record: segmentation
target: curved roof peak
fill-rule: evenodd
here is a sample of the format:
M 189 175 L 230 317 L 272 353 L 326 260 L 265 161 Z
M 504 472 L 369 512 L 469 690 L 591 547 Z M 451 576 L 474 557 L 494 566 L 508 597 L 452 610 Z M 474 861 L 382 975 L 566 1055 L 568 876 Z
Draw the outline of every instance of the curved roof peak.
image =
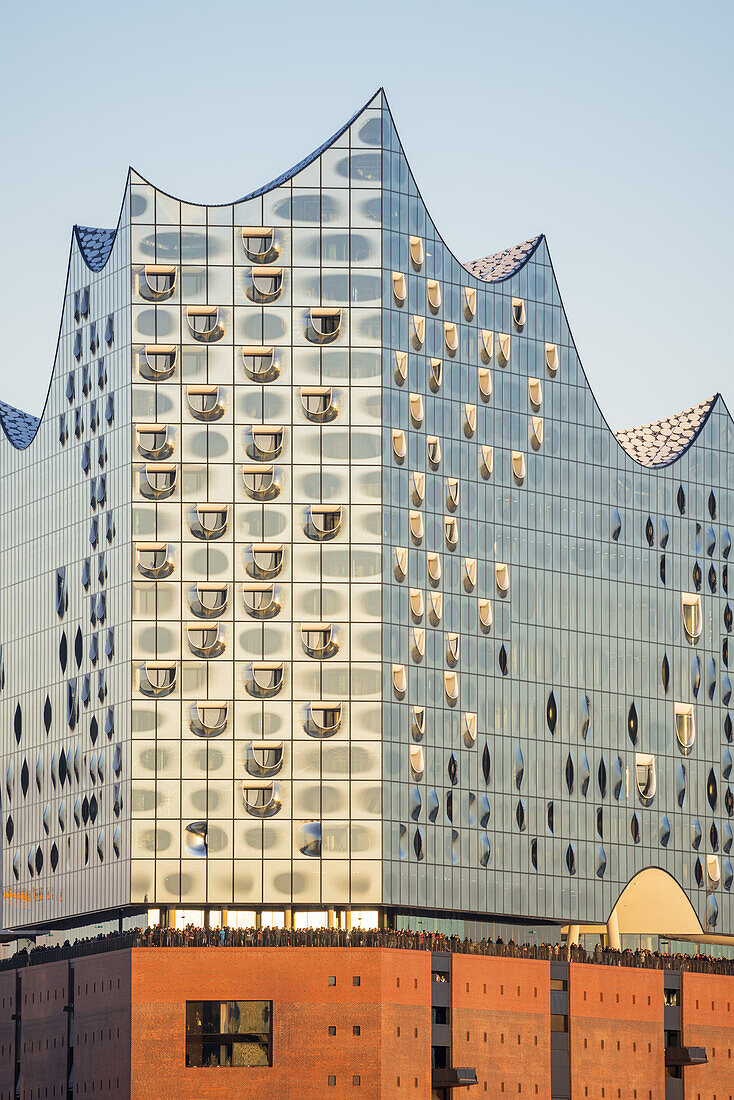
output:
M 521 243 L 494 254 L 468 262 L 463 266 L 474 276 L 484 281 L 491 282 L 500 282 L 510 278 L 526 263 L 537 249 L 544 237 L 540 234 Z
M 656 467 L 670 464 L 678 458 L 688 449 L 702 429 L 718 397 L 718 395 L 679 413 L 645 425 L 616 432 L 616 438 L 625 451 L 637 462 L 648 467 Z
M 92 272 L 99 272 L 106 264 L 112 249 L 118 228 L 110 229 L 98 228 L 75 225 L 74 230 L 75 236 L 83 258 Z

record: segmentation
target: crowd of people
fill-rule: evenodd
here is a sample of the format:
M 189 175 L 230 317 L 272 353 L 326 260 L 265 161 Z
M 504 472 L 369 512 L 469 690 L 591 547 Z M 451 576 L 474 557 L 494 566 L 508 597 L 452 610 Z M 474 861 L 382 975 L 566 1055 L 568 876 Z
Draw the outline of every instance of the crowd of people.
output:
M 0 962 L 0 970 L 128 948 L 253 947 L 383 948 L 469 954 L 671 970 L 683 970 L 734 976 L 734 959 L 717 957 L 706 954 L 672 954 L 640 948 L 619 950 L 599 944 L 590 952 L 580 945 L 561 943 L 544 944 L 504 942 L 502 938 L 475 940 L 429 931 L 325 928 L 317 929 L 201 927 L 190 925 L 181 929 L 158 926 L 112 933 L 65 943 L 61 946 L 31 946 Z

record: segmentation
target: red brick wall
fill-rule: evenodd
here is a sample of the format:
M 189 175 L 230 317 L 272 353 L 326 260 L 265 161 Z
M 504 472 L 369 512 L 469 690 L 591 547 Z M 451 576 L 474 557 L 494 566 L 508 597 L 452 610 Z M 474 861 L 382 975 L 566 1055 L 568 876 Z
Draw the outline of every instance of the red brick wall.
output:
M 21 1059 L 20 1100 L 36 1100 L 37 1096 L 53 1098 L 66 1097 L 67 1063 L 67 1037 L 68 1015 L 63 1009 L 68 1003 L 68 984 L 69 962 L 64 961 L 23 968 L 21 972 Z
M 684 972 L 682 978 L 682 1043 L 687 1046 L 702 1046 L 706 1048 L 708 1064 L 683 1069 L 686 1100 L 732 1100 L 734 1096 L 734 977 Z
M 403 1043 L 391 1034 L 398 1017 L 430 1037 L 430 954 L 370 949 L 299 948 L 187 949 L 137 949 L 132 952 L 132 1043 L 131 1098 L 144 1100 L 228 1100 L 232 1097 L 317 1100 L 332 1096 L 393 1097 L 402 1095 L 403 1075 L 412 1083 L 417 1075 L 420 1085 L 409 1090 L 415 1096 L 426 1096 L 427 1051 L 424 1040 Z M 217 1070 L 185 1067 L 185 1001 L 198 999 L 265 999 L 273 1001 L 273 1067 Z M 360 1092 L 353 1092 L 352 1075 L 361 1076 Z M 336 1076 L 336 1088 L 327 1086 L 329 1074 Z M 337 1027 L 337 1036 L 328 1036 L 329 1025 Z M 336 976 L 336 986 L 328 986 L 328 976 Z M 362 1028 L 359 1036 L 352 1035 L 354 1024 Z M 353 985 L 353 976 L 360 976 L 360 986 Z
M 453 1065 L 461 1067 L 476 1067 L 478 1086 L 452 1090 L 457 1098 L 465 1095 L 473 1100 L 518 1096 L 549 1100 L 550 1090 L 550 963 L 541 961 L 460 955 L 452 955 L 452 1000 L 451 1023 Z
M 74 1065 L 75 1094 L 117 1098 L 129 1096 L 130 1080 L 130 1021 L 131 951 L 117 951 L 112 953 L 81 958 L 74 961 L 74 1032 L 75 1036 Z
M 663 971 L 583 964 L 571 964 L 569 982 L 571 1092 L 574 1100 L 618 1100 L 665 1100 L 663 1013 L 664 1009 Z
M 14 1100 L 15 1025 L 15 1021 L 11 1019 L 15 1012 L 16 971 L 0 972 L 0 1100 Z

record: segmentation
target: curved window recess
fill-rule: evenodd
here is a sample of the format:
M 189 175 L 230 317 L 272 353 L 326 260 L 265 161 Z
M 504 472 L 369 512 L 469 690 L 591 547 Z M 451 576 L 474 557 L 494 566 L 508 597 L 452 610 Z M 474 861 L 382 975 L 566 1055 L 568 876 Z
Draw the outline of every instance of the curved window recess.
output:
M 395 369 L 394 374 L 397 385 L 403 385 L 407 378 L 408 363 L 407 360 L 407 353 L 399 351 L 395 351 Z
M 717 582 L 716 571 L 713 563 L 710 567 L 708 574 L 708 580 L 710 591 L 715 594 L 717 590 Z
M 536 412 L 542 404 L 542 385 L 540 379 L 536 378 L 528 378 L 528 391 L 530 404 Z
M 422 620 L 424 613 L 424 600 L 422 591 L 419 589 L 411 588 L 409 594 L 409 602 L 411 614 L 414 620 L 418 622 Z
M 448 665 L 455 665 L 459 662 L 460 650 L 460 635 L 457 633 L 450 632 L 446 635 L 447 641 L 447 650 L 446 657 Z
M 730 780 L 733 764 L 731 752 L 726 746 L 722 753 L 722 775 L 725 780 Z
M 464 312 L 465 319 L 468 321 L 472 321 L 476 313 L 476 288 L 464 287 L 463 290 Z
M 669 540 L 669 527 L 665 518 L 661 516 L 659 523 L 659 544 L 661 549 L 665 549 Z
M 521 451 L 512 451 L 512 469 L 515 482 L 519 487 L 523 484 L 526 474 L 525 456 Z
M 284 547 L 282 543 L 251 544 L 247 562 L 247 570 L 250 575 L 257 578 L 270 579 L 278 575 L 282 569 L 283 561 Z
M 278 784 L 272 781 L 251 779 L 247 778 L 242 784 L 242 789 L 244 801 L 244 807 L 247 813 L 254 817 L 265 818 L 273 816 L 279 812 L 281 808 Z
M 515 816 L 518 829 L 520 832 L 524 832 L 527 826 L 526 821 L 526 811 L 523 799 L 519 799 L 517 804 Z
M 284 429 L 282 425 L 253 425 L 251 429 L 252 441 L 251 451 L 252 457 L 260 461 L 267 462 L 272 461 L 280 455 L 283 447 L 284 437 Z
M 392 271 L 392 289 L 395 302 L 398 307 L 402 307 L 405 303 L 407 295 L 406 277 L 402 272 Z
M 637 813 L 633 812 L 630 824 L 630 831 L 634 844 L 640 843 L 641 837 L 640 821 Z
M 258 226 L 242 226 L 241 231 L 244 252 L 250 263 L 259 264 L 271 262 L 277 258 L 278 250 L 274 243 L 274 227 Z
M 280 604 L 276 597 L 275 588 L 272 583 L 263 582 L 244 584 L 242 589 L 244 604 L 249 615 L 255 618 L 265 619 L 273 617 L 279 613 L 281 609 Z
M 396 462 L 401 463 L 404 461 L 407 454 L 407 446 L 405 432 L 399 429 L 392 429 L 392 440 L 393 452 Z
M 716 519 L 717 509 L 717 505 L 715 493 L 711 489 L 708 499 L 708 506 L 709 514 L 712 520 Z
M 208 625 L 192 624 L 187 624 L 187 637 L 189 648 L 194 655 L 207 660 L 219 657 L 225 650 L 225 636 L 223 624 L 217 623 Z
M 58 438 L 61 445 L 64 446 L 68 438 L 67 418 L 65 413 L 61 413 L 58 420 L 59 430 Z
M 216 385 L 193 386 L 189 385 L 187 389 L 187 401 L 190 413 L 197 420 L 206 422 L 219 420 L 223 416 L 225 409 L 223 401 L 223 392 L 221 387 Z
M 479 356 L 483 363 L 488 364 L 492 359 L 494 348 L 494 332 L 482 329 L 479 334 Z
M 464 422 L 463 426 L 464 434 L 467 438 L 471 438 L 474 434 L 476 430 L 476 404 L 464 403 Z
M 283 662 L 252 662 L 245 680 L 245 687 L 249 694 L 258 698 L 269 698 L 275 696 L 282 689 L 284 678 L 284 667 Z
M 532 448 L 537 451 L 541 448 L 543 442 L 544 422 L 542 417 L 534 416 L 531 419 L 531 436 L 530 440 Z
M 441 304 L 441 290 L 438 280 L 428 279 L 426 283 L 427 302 L 431 312 L 435 314 L 439 311 Z
M 498 333 L 498 345 L 497 356 L 500 366 L 504 367 L 508 365 L 510 359 L 511 347 L 511 338 L 509 334 Z
M 270 346 L 247 345 L 242 347 L 243 366 L 246 376 L 253 382 L 265 384 L 273 381 L 279 376 L 280 372 L 274 357 L 274 348 Z
M 508 565 L 499 562 L 495 564 L 495 577 L 498 594 L 503 598 L 508 595 L 510 582 Z
M 421 544 L 424 534 L 424 523 L 422 514 L 418 511 L 411 510 L 409 513 L 409 521 L 411 534 L 413 541 L 417 544 Z
M 425 732 L 425 707 L 421 706 L 413 706 L 412 735 L 414 740 L 419 741 L 423 739 Z
M 424 502 L 425 494 L 425 473 L 414 470 L 411 474 L 411 494 L 413 502 L 416 506 L 420 506 Z
M 446 478 L 446 498 L 447 506 L 451 511 L 455 511 L 459 503 L 459 495 L 460 483 L 457 478 Z
M 424 857 L 423 844 L 423 835 L 420 827 L 417 827 L 413 839 L 413 846 L 416 857 L 418 861 L 422 861 Z
M 399 547 L 394 548 L 394 571 L 397 581 L 404 581 L 407 574 L 408 560 L 408 552 L 407 548 Z
M 434 470 L 440 465 L 441 457 L 440 439 L 436 436 L 427 436 L 427 456 L 429 464 Z
M 706 876 L 707 888 L 710 890 L 715 890 L 719 887 L 721 879 L 719 856 L 710 854 L 706 856 Z
M 148 463 L 140 471 L 139 487 L 141 495 L 147 498 L 156 500 L 165 499 L 173 494 L 176 488 L 177 474 L 177 467 L 173 464 L 155 463 Z
M 340 730 L 342 719 L 342 702 L 334 702 L 318 701 L 309 703 L 307 720 L 305 726 L 306 731 L 310 736 L 323 739 L 332 737 Z
M 410 414 L 412 422 L 415 427 L 419 427 L 422 423 L 424 418 L 424 413 L 423 398 L 421 394 L 415 393 L 410 393 L 409 402 Z
M 247 747 L 246 768 L 249 774 L 257 777 L 266 778 L 271 777 L 279 772 L 282 767 L 284 748 L 282 740 L 253 740 Z
M 139 667 L 139 687 L 141 694 L 153 698 L 161 698 L 169 695 L 176 689 L 177 670 L 175 662 L 147 661 Z
M 712 525 L 707 525 L 706 530 L 706 552 L 709 557 L 712 557 L 714 553 L 716 545 L 716 536 Z
M 473 591 L 476 585 L 477 575 L 477 558 L 465 557 L 463 563 L 463 583 L 465 591 L 469 592 Z
M 457 702 L 459 694 L 459 688 L 458 673 L 451 671 L 444 671 L 444 688 L 446 697 L 449 705 L 453 706 Z
M 405 666 L 401 664 L 392 664 L 392 677 L 393 689 L 396 697 L 401 698 L 404 696 L 407 689 L 407 679 Z
M 734 815 L 734 794 L 730 786 L 727 787 L 724 799 L 725 807 L 728 816 L 731 817 Z
M 522 331 L 526 322 L 526 312 L 524 300 L 514 297 L 512 299 L 512 314 L 514 326 L 518 332 Z
M 229 510 L 229 504 L 197 504 L 190 514 L 190 528 L 193 535 L 198 538 L 205 540 L 215 540 L 221 538 L 226 532 L 228 526 Z
M 75 395 L 75 389 L 74 370 L 68 373 L 66 389 L 66 397 L 70 404 L 73 403 Z
M 208 853 L 208 826 L 206 821 L 198 820 L 186 824 L 184 830 L 184 854 L 189 857 L 206 858 Z
M 423 749 L 420 745 L 412 744 L 409 748 L 411 773 L 416 781 L 422 778 L 425 768 L 425 763 Z
M 677 491 L 676 498 L 676 503 L 680 514 L 683 515 L 686 511 L 686 494 L 684 486 L 680 484 Z
M 192 612 L 199 618 L 210 618 L 220 616 L 226 610 L 228 602 L 228 584 L 220 582 L 210 582 L 198 581 L 189 590 L 189 602 Z
M 614 541 L 619 541 L 622 528 L 622 523 L 621 516 L 618 509 L 615 507 L 612 511 L 612 521 L 611 536 Z
M 342 307 L 311 307 L 309 311 L 309 326 L 306 333 L 308 339 L 319 344 L 326 344 L 334 342 L 338 337 L 341 330 L 342 320 Z
M 660 582 L 664 585 L 666 584 L 666 577 L 667 573 L 666 566 L 666 558 L 665 554 L 660 555 L 659 572 Z
M 701 678 L 701 664 L 698 655 L 694 653 L 691 662 L 691 689 L 695 699 L 697 698 L 700 690 Z
M 171 298 L 175 292 L 176 286 L 176 267 L 170 265 L 148 264 L 138 274 L 138 294 L 145 300 L 149 302 L 163 302 Z
M 413 315 L 411 321 L 411 341 L 415 349 L 420 350 L 424 344 L 425 334 L 425 318 L 417 315 Z
M 439 584 L 441 579 L 441 561 L 438 553 L 431 552 L 427 554 L 427 571 L 429 582 L 434 586 Z
M 682 593 L 681 597 L 682 605 L 682 614 L 684 630 L 686 636 L 690 644 L 694 644 L 700 637 L 702 630 L 702 616 L 700 595 L 687 593 Z
M 480 599 L 478 602 L 478 611 L 480 627 L 483 633 L 487 633 L 491 629 L 493 618 L 491 604 L 488 599 Z
M 269 303 L 278 299 L 282 292 L 283 286 L 283 268 L 257 265 L 251 268 L 250 277 L 245 291 L 249 299 L 259 304 Z
M 204 738 L 211 738 L 219 736 L 225 731 L 228 721 L 228 710 L 229 704 L 225 701 L 213 701 L 207 700 L 193 703 L 191 707 L 190 728 L 196 736 Z
M 481 476 L 486 480 L 491 477 L 493 470 L 493 446 L 481 444 L 480 449 L 479 466 Z
M 417 236 L 410 236 L 409 242 L 411 261 L 413 265 L 416 269 L 420 269 L 424 262 L 424 247 L 422 239 Z
M 472 712 L 465 712 L 463 716 L 463 721 L 462 726 L 464 742 L 467 748 L 472 748 L 476 745 L 477 731 L 477 714 Z
M 459 337 L 457 325 L 451 322 L 444 322 L 444 329 L 445 346 L 449 356 L 454 356 L 458 350 L 459 346 Z
M 316 505 L 309 506 L 307 520 L 305 526 L 305 532 L 309 538 L 318 541 L 328 541 L 335 538 L 340 532 L 342 521 L 342 505 Z
M 557 345 L 550 343 L 545 343 L 545 361 L 548 374 L 552 377 L 556 377 L 559 367 L 559 358 Z
M 628 734 L 633 747 L 637 744 L 639 729 L 639 721 L 635 703 L 633 702 L 630 706 L 628 714 Z
M 136 426 L 137 447 L 143 458 L 155 460 L 166 460 L 174 450 L 171 440 L 172 429 L 167 424 L 144 424 Z
M 301 624 L 301 639 L 304 651 L 313 658 L 319 660 L 329 659 L 335 655 L 339 647 L 333 636 L 333 624 L 325 622 Z
M 442 366 L 442 360 L 437 358 L 429 358 L 429 386 L 432 392 L 436 393 L 441 388 L 443 371 Z
M 489 368 L 478 368 L 478 382 L 480 395 L 483 401 L 487 401 L 491 398 L 492 392 L 492 383 L 491 372 Z
M 59 618 L 62 619 L 68 607 L 68 595 L 66 577 L 66 568 L 62 566 L 56 570 L 55 578 L 56 578 L 55 592 L 56 612 Z
M 162 579 L 171 575 L 174 569 L 173 552 L 171 545 L 165 542 L 153 542 L 136 544 L 136 550 L 137 568 L 140 574 L 150 579 Z
M 732 542 L 730 533 L 726 527 L 723 532 L 721 541 L 722 549 L 722 555 L 724 559 L 728 559 L 731 551 Z
M 667 653 L 664 653 L 663 659 L 661 665 L 661 680 L 665 692 L 667 695 L 670 681 L 670 665 Z
M 451 516 L 444 516 L 444 533 L 446 544 L 451 551 L 455 550 L 458 544 L 459 533 L 458 530 L 458 523 L 455 517 Z
M 656 776 L 655 757 L 650 754 L 645 754 L 635 752 L 635 775 L 637 790 L 640 798 L 644 805 L 650 805 L 656 794 Z
M 718 798 L 718 786 L 714 768 L 710 769 L 707 781 L 707 799 L 712 810 L 715 810 Z
M 82 392 L 85 397 L 89 396 L 91 388 L 90 379 L 90 369 L 89 364 L 82 365 Z
M 275 476 L 275 469 L 273 465 L 261 465 L 244 465 L 242 469 L 243 481 L 245 491 L 250 498 L 256 500 L 272 500 L 280 494 L 281 488 Z
M 428 596 L 429 604 L 429 619 L 432 625 L 437 626 L 442 617 L 443 597 L 441 593 L 429 592 Z
M 224 328 L 219 321 L 219 307 L 215 306 L 195 305 L 190 305 L 186 307 L 189 332 L 196 341 L 208 343 L 215 342 L 221 339 L 224 334 Z
M 421 628 L 412 628 L 412 657 L 415 663 L 419 663 L 423 658 L 425 654 L 425 629 Z

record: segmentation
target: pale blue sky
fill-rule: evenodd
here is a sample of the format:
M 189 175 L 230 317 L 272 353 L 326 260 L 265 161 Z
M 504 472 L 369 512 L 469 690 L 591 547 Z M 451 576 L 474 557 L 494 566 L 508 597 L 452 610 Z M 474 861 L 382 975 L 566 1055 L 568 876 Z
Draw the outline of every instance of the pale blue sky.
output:
M 3 358 L 0 397 L 36 414 L 42 408 L 54 354 L 72 224 L 115 225 L 128 163 L 165 190 L 197 202 L 228 202 L 274 177 L 321 143 L 381 85 L 385 87 L 408 158 L 435 222 L 457 256 L 467 261 L 545 231 L 582 361 L 605 414 L 616 429 L 678 411 L 720 390 L 734 411 L 729 262 L 733 232 L 734 157 L 732 143 L 734 4 L 720 0 L 600 3 L 536 0 L 341 2 L 155 0 L 97 3 L 30 1 L 4 5 L 0 18 L 1 196 Z

